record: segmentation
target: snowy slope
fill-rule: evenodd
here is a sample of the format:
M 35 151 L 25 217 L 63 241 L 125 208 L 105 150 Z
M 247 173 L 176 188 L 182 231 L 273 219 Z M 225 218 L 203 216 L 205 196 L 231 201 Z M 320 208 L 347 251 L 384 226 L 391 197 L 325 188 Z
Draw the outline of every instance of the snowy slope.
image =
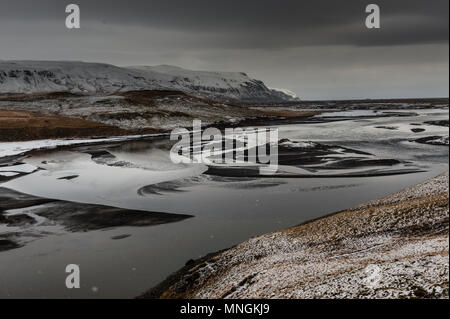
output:
M 151 67 L 132 67 L 124 68 L 107 64 L 64 61 L 0 61 L 0 93 L 32 93 L 66 91 L 74 93 L 110 93 L 134 90 L 159 90 L 164 89 L 179 90 L 189 94 L 213 98 L 259 101 L 269 101 L 292 100 L 292 96 L 279 91 L 267 88 L 262 81 L 252 79 L 243 73 L 193 71 L 167 65 Z
M 269 88 L 273 91 L 279 94 L 286 95 L 290 97 L 291 97 L 292 100 L 297 100 L 298 98 L 297 94 L 287 89 L 275 88 Z
M 157 80 L 149 78 L 143 78 L 140 72 L 121 68 L 112 65 L 95 63 L 73 62 L 29 61 L 18 61 L 6 62 L 0 61 L 0 93 L 32 93 L 43 92 L 66 91 L 77 93 L 82 93 L 111 92 L 142 89 L 157 89 L 161 88 Z
M 219 72 L 197 71 L 188 70 L 178 67 L 167 65 L 162 65 L 153 67 L 143 66 L 130 67 L 130 69 L 143 71 L 149 78 L 156 74 L 160 74 L 164 76 L 171 76 L 170 83 L 163 84 L 190 94 L 198 94 L 212 98 L 223 97 L 240 100 L 256 100 L 260 101 L 273 100 L 291 100 L 293 97 L 280 91 L 275 91 L 266 87 L 263 82 L 249 77 L 246 73 L 232 72 Z

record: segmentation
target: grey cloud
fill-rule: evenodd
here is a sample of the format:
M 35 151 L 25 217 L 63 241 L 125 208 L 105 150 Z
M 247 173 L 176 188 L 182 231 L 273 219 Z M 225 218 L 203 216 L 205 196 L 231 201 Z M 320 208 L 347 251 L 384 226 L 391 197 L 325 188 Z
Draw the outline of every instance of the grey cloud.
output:
M 373 1 L 381 7 L 382 17 L 382 30 L 367 30 L 364 26 L 365 13 L 363 8 L 372 1 L 364 0 L 345 0 L 341 1 L 319 0 L 231 0 L 224 1 L 200 0 L 181 1 L 163 0 L 138 1 L 134 0 L 125 1 L 111 0 L 76 0 L 82 9 L 82 19 L 114 25 L 137 25 L 166 30 L 203 33 L 209 34 L 212 39 L 208 44 L 218 46 L 222 43 L 227 46 L 264 48 L 343 44 L 366 45 L 389 45 L 448 42 L 448 0 L 379 0 Z M 62 19 L 65 3 L 57 0 L 26 1 L 22 0 L 0 0 L 0 17 L 22 19 Z

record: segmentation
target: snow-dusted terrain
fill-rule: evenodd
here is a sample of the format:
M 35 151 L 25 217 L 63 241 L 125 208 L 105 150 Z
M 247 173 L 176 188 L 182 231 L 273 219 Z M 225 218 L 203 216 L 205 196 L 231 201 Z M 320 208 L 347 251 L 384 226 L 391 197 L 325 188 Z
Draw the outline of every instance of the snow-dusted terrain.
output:
M 449 246 L 448 171 L 438 177 L 375 201 L 291 228 L 255 237 L 230 249 L 188 264 L 179 272 L 143 296 L 149 298 L 211 298 L 250 299 L 281 298 L 313 299 L 410 298 L 448 298 L 449 284 L 448 250 Z
M 65 92 L 89 94 L 98 93 L 111 93 L 138 90 L 177 90 L 189 94 L 203 97 L 236 100 L 259 101 L 287 101 L 296 100 L 295 96 L 280 89 L 270 89 L 262 81 L 251 78 L 244 73 L 232 72 L 217 72 L 193 71 L 166 65 L 150 67 L 145 66 L 119 67 L 107 64 L 66 61 L 0 61 L 0 93 L 26 93 Z

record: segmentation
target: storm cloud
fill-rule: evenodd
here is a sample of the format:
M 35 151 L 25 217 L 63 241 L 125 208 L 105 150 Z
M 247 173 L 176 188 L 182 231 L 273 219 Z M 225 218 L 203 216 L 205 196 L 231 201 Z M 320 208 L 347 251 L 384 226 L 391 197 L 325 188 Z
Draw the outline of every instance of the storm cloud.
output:
M 174 1 L 168 0 L 136 1 L 99 0 L 95 1 L 74 0 L 81 8 L 81 30 L 67 30 L 64 26 L 66 2 L 58 0 L 25 1 L 21 0 L 0 0 L 0 59 L 47 59 L 96 61 L 121 65 L 142 64 L 173 64 L 196 69 L 243 71 L 263 80 L 270 86 L 288 88 L 307 98 L 332 98 L 448 96 L 448 22 L 449 2 L 445 0 L 378 0 L 374 1 L 348 0 L 337 1 L 331 0 L 277 0 L 229 0 L 225 1 L 207 0 Z M 377 3 L 381 9 L 381 29 L 367 29 L 364 24 L 366 15 L 365 8 L 369 3 Z

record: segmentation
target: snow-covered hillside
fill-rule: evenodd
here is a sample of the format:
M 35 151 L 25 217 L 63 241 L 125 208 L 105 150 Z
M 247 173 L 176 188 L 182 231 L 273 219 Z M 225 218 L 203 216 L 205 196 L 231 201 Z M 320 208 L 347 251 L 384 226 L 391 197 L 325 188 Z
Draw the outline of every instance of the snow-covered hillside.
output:
M 293 100 L 298 100 L 298 98 L 297 94 L 287 89 L 276 88 L 272 88 L 270 89 L 278 94 L 286 95 L 290 97 Z
M 182 91 L 189 94 L 211 98 L 257 101 L 287 101 L 295 99 L 292 95 L 285 93 L 281 90 L 270 89 L 261 81 L 250 78 L 244 73 L 193 71 L 166 65 L 153 67 L 137 66 L 124 68 L 106 64 L 65 61 L 54 62 L 50 61 L 0 61 L 0 93 L 34 93 L 63 91 L 86 94 L 123 92 L 134 90 L 161 90 L 165 89 Z

